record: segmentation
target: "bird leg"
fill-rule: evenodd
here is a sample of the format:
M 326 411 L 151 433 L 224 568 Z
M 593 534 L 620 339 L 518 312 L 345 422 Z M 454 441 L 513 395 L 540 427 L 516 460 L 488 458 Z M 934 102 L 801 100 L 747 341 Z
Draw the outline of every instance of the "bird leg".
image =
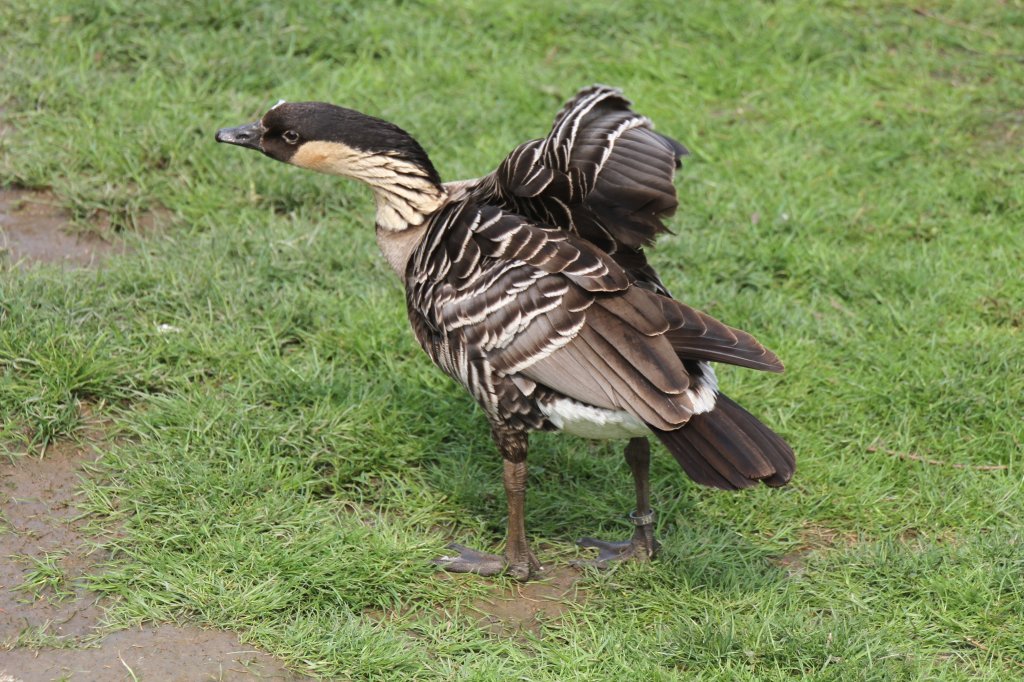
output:
M 485 576 L 492 576 L 504 572 L 519 581 L 529 580 L 534 571 L 542 568 L 530 549 L 526 535 L 524 513 L 527 482 L 527 434 L 496 428 L 492 432 L 505 461 L 503 479 L 508 505 L 508 522 L 505 553 L 503 557 L 484 553 L 456 544 L 450 544 L 448 548 L 458 552 L 458 556 L 445 556 L 433 562 L 447 571 L 474 573 Z
M 636 510 L 630 513 L 629 517 L 635 528 L 632 538 L 628 541 L 612 542 L 586 538 L 580 539 L 577 544 L 586 548 L 594 548 L 599 550 L 598 558 L 588 563 L 604 569 L 610 561 L 619 561 L 632 558 L 643 561 L 652 559 L 660 548 L 660 544 L 654 537 L 654 524 L 656 516 L 650 505 L 649 467 L 650 451 L 648 439 L 640 437 L 631 439 L 625 450 L 625 459 L 630 468 L 634 481 L 637 501 Z
M 525 497 L 527 482 L 527 466 L 525 458 L 520 462 L 504 461 L 504 482 L 508 503 L 508 526 L 505 552 L 506 572 L 514 578 L 521 581 L 529 580 L 534 570 L 539 570 L 541 566 L 529 547 L 525 529 Z

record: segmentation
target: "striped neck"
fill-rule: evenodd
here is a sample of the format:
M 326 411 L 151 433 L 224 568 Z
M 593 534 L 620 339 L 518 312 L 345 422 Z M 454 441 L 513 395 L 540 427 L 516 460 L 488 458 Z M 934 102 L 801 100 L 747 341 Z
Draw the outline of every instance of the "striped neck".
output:
M 386 157 L 368 157 L 383 162 L 366 167 L 370 170 L 351 176 L 368 184 L 373 190 L 376 202 L 376 236 L 379 247 L 395 273 L 404 281 L 409 260 L 426 231 L 429 217 L 443 206 L 449 195 L 445 188 L 422 174 L 422 170 L 413 164 Z
M 401 231 L 422 225 L 428 217 L 441 207 L 447 197 L 446 191 L 426 178 L 396 173 L 378 176 L 363 180 L 373 188 L 377 208 L 376 219 L 377 229 L 390 232 Z
M 351 178 L 365 183 L 373 189 L 376 199 L 378 228 L 388 231 L 400 231 L 420 225 L 444 203 L 447 195 L 427 157 L 422 152 L 423 164 L 386 153 L 361 150 L 340 142 L 312 141 L 302 145 L 288 160 L 291 164 L 312 170 Z

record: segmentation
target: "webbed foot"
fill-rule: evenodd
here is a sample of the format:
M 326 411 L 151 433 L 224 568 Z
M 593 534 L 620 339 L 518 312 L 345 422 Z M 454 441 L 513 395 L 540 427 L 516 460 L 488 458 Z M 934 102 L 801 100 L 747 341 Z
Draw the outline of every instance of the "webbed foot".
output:
M 599 551 L 597 558 L 592 560 L 579 560 L 573 563 L 577 565 L 588 565 L 603 569 L 608 568 L 610 563 L 632 559 L 640 561 L 648 561 L 654 558 L 660 549 L 661 545 L 654 537 L 653 533 L 655 517 L 654 511 L 639 516 L 636 512 L 630 513 L 630 519 L 636 526 L 633 536 L 630 540 L 617 542 L 605 541 L 587 537 L 577 541 L 578 545 L 585 548 L 593 548 Z
M 505 573 L 516 580 L 524 582 L 530 579 L 535 571 L 540 570 L 540 564 L 529 548 L 515 553 L 506 552 L 504 557 L 479 551 L 454 543 L 447 546 L 458 554 L 453 556 L 446 555 L 432 561 L 444 571 L 456 573 L 472 573 L 488 577 Z
M 452 542 L 447 548 L 456 552 L 455 556 L 445 555 L 433 560 L 434 564 L 446 571 L 456 573 L 473 573 L 484 576 L 493 576 L 502 573 L 505 568 L 505 562 L 502 556 L 481 552 Z

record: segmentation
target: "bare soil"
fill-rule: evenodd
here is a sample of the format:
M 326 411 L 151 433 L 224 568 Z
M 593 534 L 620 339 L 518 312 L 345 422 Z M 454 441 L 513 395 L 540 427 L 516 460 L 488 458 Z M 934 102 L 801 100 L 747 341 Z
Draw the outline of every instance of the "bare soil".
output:
M 576 585 L 581 577 L 581 570 L 569 566 L 545 566 L 528 583 L 491 582 L 490 593 L 470 601 L 454 600 L 461 605 L 454 615 L 446 604 L 437 604 L 429 611 L 413 614 L 410 608 L 388 611 L 369 609 L 363 612 L 367 618 L 379 621 L 387 621 L 411 615 L 413 621 L 445 622 L 451 619 L 453 615 L 472 618 L 483 629 L 495 636 L 520 638 L 529 635 L 541 636 L 545 625 L 554 624 L 568 610 L 585 602 L 588 594 Z M 435 579 L 469 583 L 478 588 L 481 581 L 490 582 L 488 578 L 472 575 L 451 574 L 440 570 L 435 573 Z M 414 628 L 406 631 L 413 638 L 418 636 Z
M 803 574 L 805 570 L 805 561 L 807 557 L 816 552 L 841 547 L 850 547 L 856 544 L 859 538 L 853 533 L 839 531 L 819 524 L 805 523 L 800 532 L 800 545 L 791 551 L 771 561 L 792 576 L 798 576 Z
M 93 232 L 74 233 L 70 229 L 69 216 L 59 205 L 51 192 L 16 189 L 0 189 L 0 258 L 21 267 L 35 263 L 57 263 L 72 267 L 97 266 L 106 256 L 125 252 L 123 243 L 108 241 Z
M 196 682 L 202 680 L 220 680 L 238 682 L 257 680 L 291 681 L 308 679 L 285 669 L 269 655 L 243 644 L 231 633 L 165 625 L 134 630 L 120 631 L 107 636 L 94 648 L 33 650 L 20 648 L 0 653 L 0 682 L 8 679 L 21 682 L 48 682 L 52 680 L 64 680 L 96 682 L 140 680 L 159 682 Z
M 243 643 L 232 633 L 169 625 L 147 625 L 141 628 L 105 634 L 101 628 L 105 609 L 98 596 L 77 583 L 79 578 L 110 557 L 104 551 L 91 551 L 82 513 L 75 504 L 84 464 L 96 459 L 103 440 L 91 437 L 85 446 L 64 442 L 51 445 L 42 457 L 27 455 L 6 458 L 0 448 L 0 654 L 0 682 L 31 682 L 56 679 L 91 681 L 122 680 L 296 680 L 309 679 L 285 669 L 282 664 L 269 655 Z M 30 588 L 26 584 L 37 562 L 48 558 L 60 569 L 59 578 L 48 584 Z
M 489 594 L 474 600 L 461 608 L 469 610 L 462 613 L 476 620 L 477 624 L 493 635 L 501 637 L 518 637 L 528 634 L 541 635 L 545 625 L 557 622 L 564 612 L 586 601 L 586 592 L 576 586 L 581 576 L 581 570 L 568 566 L 547 566 L 526 583 L 494 582 Z M 488 579 L 473 575 L 455 575 L 439 570 L 436 574 L 437 580 L 471 581 L 475 584 Z M 416 617 L 430 619 L 448 619 L 452 616 L 445 605 L 436 605 L 431 614 Z M 370 610 L 364 614 L 372 619 L 384 620 L 401 614 Z
M 569 608 L 584 601 L 586 594 L 575 587 L 581 575 L 580 570 L 567 566 L 551 566 L 546 568 L 529 583 L 516 584 L 504 589 L 495 589 L 493 594 L 474 602 L 471 608 L 480 614 L 480 623 L 492 634 L 500 637 L 527 633 L 540 634 L 543 626 L 557 620 Z

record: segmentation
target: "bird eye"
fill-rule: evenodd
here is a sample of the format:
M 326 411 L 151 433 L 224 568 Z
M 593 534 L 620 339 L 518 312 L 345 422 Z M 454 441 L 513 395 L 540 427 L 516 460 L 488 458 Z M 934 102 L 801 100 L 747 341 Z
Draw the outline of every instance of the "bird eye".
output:
M 299 135 L 293 130 L 286 130 L 282 135 L 282 137 L 286 143 L 293 145 L 297 143 L 299 139 Z

